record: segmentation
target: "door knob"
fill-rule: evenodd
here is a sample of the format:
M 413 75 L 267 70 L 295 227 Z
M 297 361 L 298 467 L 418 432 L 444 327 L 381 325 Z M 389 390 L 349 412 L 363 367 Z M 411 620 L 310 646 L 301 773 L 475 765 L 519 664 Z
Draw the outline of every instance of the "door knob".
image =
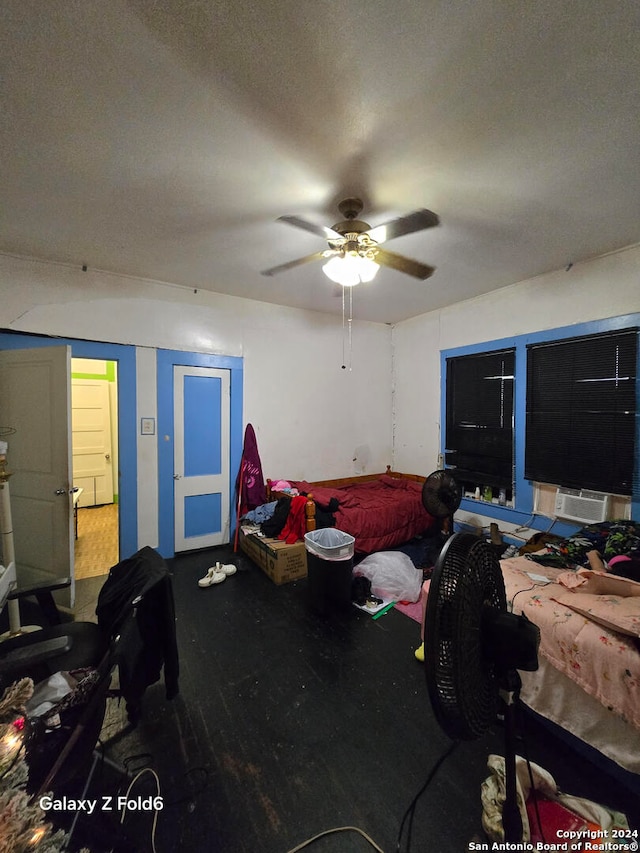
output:
M 63 489 L 56 489 L 54 493 L 59 496 L 68 494 L 67 493 L 67 489 L 61 488 Z
M 105 458 L 107 461 L 110 460 L 110 454 L 106 453 L 108 454 L 105 454 Z

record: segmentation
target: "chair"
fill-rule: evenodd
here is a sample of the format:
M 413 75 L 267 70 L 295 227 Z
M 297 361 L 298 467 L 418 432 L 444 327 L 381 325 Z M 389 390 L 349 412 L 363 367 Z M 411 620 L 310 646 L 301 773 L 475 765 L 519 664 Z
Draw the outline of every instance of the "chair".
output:
M 107 647 L 107 639 L 95 624 L 86 622 L 63 622 L 60 612 L 55 606 L 52 591 L 70 586 L 71 578 L 62 578 L 47 584 L 37 584 L 9 591 L 5 601 L 22 601 L 30 597 L 36 597 L 43 619 L 37 618 L 44 625 L 40 630 L 21 633 L 9 637 L 0 642 L 0 689 L 4 689 L 17 678 L 30 677 L 36 683 L 44 680 L 57 671 L 67 671 L 97 664 Z
M 163 665 L 168 699 L 178 693 L 178 659 L 171 578 L 164 559 L 153 548 L 145 547 L 132 556 L 113 567 L 99 594 L 96 612 L 99 623 L 75 622 L 54 625 L 35 632 L 12 638 L 0 644 L 0 669 L 3 681 L 10 683 L 20 678 L 31 677 L 37 683 L 57 672 L 89 668 L 96 671 L 91 690 L 55 730 L 38 725 L 33 725 L 33 737 L 29 738 L 30 790 L 39 793 L 65 783 L 80 774 L 90 761 L 102 726 L 108 695 L 120 695 L 126 700 L 129 722 L 135 724 L 140 717 L 142 697 L 147 687 L 159 679 Z M 112 674 L 117 665 L 120 684 L 118 691 L 110 690 Z
M 7 601 L 16 600 L 20 602 L 25 598 L 34 597 L 39 605 L 42 614 L 49 625 L 59 624 L 63 621 L 60 612 L 56 606 L 52 593 L 57 590 L 69 587 L 71 584 L 71 577 L 63 577 L 46 584 L 38 583 L 12 590 L 7 596 Z

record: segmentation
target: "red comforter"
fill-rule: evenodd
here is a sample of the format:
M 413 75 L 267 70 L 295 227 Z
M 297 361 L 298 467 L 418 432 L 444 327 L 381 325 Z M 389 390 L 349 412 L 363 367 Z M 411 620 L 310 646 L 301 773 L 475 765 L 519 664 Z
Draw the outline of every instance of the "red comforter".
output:
M 391 548 L 404 543 L 433 526 L 435 520 L 423 507 L 421 498 L 422 486 L 419 482 L 382 475 L 378 480 L 361 483 L 354 483 L 340 488 L 328 487 L 315 487 L 305 481 L 292 483 L 300 492 L 311 493 L 316 503 L 322 507 L 327 507 L 331 498 L 337 498 L 339 506 L 335 516 L 337 529 L 355 537 L 355 551 L 367 554 Z

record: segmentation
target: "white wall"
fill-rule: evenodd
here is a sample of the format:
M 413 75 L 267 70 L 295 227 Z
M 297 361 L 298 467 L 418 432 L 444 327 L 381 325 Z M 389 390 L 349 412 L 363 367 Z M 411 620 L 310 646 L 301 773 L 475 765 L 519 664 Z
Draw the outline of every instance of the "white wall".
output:
M 640 311 L 640 247 L 636 246 L 587 262 L 576 264 L 568 271 L 558 271 L 540 276 L 445 309 L 423 315 L 396 325 L 393 330 L 394 434 L 394 469 L 426 474 L 436 468 L 440 441 L 440 350 Z
M 265 476 L 318 479 L 382 470 L 392 461 L 391 412 L 391 328 L 385 325 L 353 321 L 352 371 L 342 369 L 342 321 L 338 317 L 283 307 L 132 278 L 0 255 L 0 329 L 135 345 L 137 349 L 138 416 L 155 417 L 155 348 L 240 356 L 244 358 L 244 421 L 254 425 Z M 157 505 L 157 476 L 155 455 L 149 442 L 138 440 L 140 541 L 152 541 L 153 507 Z
M 381 470 L 391 462 L 395 469 L 426 475 L 437 466 L 440 423 L 440 349 L 640 311 L 640 246 L 574 266 L 569 272 L 554 272 L 451 307 L 408 320 L 394 327 L 354 321 L 352 371 L 342 370 L 342 326 L 340 318 L 130 278 L 0 255 L 0 328 L 128 344 L 137 346 L 138 416 L 155 417 L 155 351 L 156 347 L 244 357 L 244 421 L 253 423 L 266 476 L 317 479 Z M 155 444 L 138 441 L 139 491 L 139 525 L 141 541 L 153 542 L 157 484 Z

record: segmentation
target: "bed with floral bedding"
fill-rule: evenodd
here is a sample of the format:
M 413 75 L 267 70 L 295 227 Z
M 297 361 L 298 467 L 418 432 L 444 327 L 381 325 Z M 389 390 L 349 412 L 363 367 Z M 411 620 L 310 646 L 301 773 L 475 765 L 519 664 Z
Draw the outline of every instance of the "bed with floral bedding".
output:
M 606 574 L 598 574 L 581 567 L 582 556 L 576 561 L 568 559 L 554 567 L 535 560 L 544 553 L 500 560 L 508 605 L 515 613 L 523 613 L 540 628 L 539 668 L 537 672 L 521 674 L 523 684 L 520 698 L 531 708 L 569 731 L 632 772 L 640 773 L 640 583 Z

